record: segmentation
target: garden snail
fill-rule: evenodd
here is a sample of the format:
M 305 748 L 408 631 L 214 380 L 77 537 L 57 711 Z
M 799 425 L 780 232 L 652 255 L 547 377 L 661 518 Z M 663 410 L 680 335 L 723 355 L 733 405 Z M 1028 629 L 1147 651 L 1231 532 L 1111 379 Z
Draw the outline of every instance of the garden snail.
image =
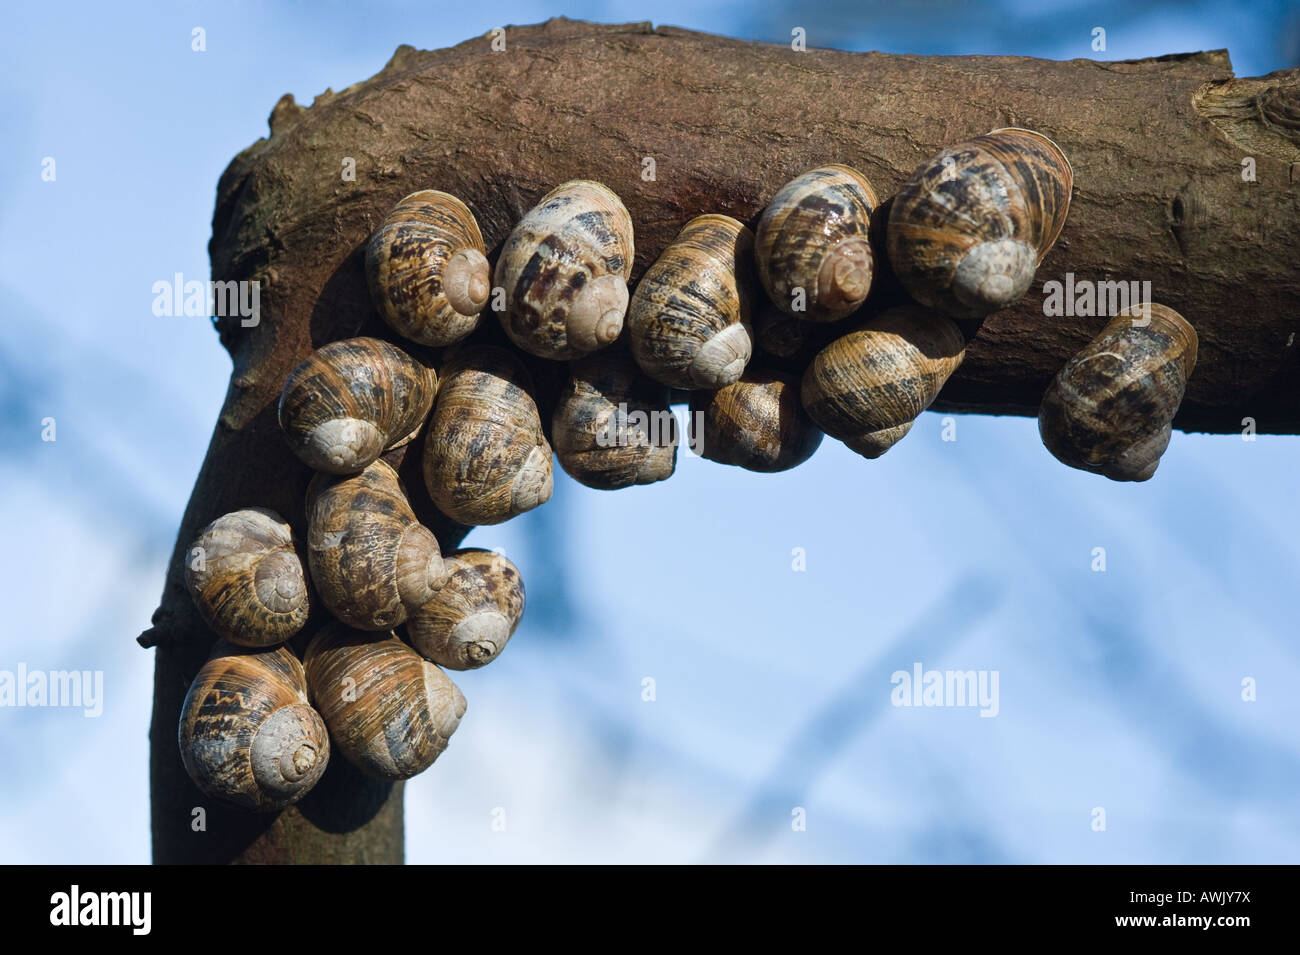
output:
M 915 418 L 932 403 L 948 378 L 962 362 L 965 344 L 963 335 L 951 319 L 920 306 L 900 306 L 875 315 L 862 326 L 830 343 L 816 355 L 802 377 L 802 401 L 811 418 L 827 433 L 869 459 L 879 457 L 909 431 Z
M 378 339 L 364 337 L 336 341 L 316 350 L 287 377 L 278 405 L 278 418 L 293 451 L 305 463 L 316 470 L 342 474 L 359 472 L 388 449 L 411 440 L 422 425 L 432 405 L 437 387 L 436 373 L 400 349 Z
M 254 811 L 274 811 L 297 801 L 315 785 L 326 768 L 330 754 L 329 737 L 321 717 L 308 703 L 303 666 L 287 647 L 257 651 L 218 641 L 210 657 L 196 674 L 182 705 L 177 737 L 184 768 L 199 789 L 208 795 Z
M 619 338 L 628 302 L 627 281 L 630 277 L 634 252 L 632 220 L 620 199 L 602 183 L 575 179 L 552 190 L 520 221 L 505 242 L 497 262 L 494 283 L 504 289 L 506 310 L 500 313 L 501 325 L 512 342 L 526 352 L 547 359 L 568 359 L 595 351 Z
M 863 174 L 846 165 L 829 165 L 808 171 L 784 185 L 764 210 L 755 229 L 754 247 L 759 279 L 774 304 L 791 317 L 817 322 L 834 321 L 848 316 L 862 304 L 871 288 L 874 263 L 869 237 L 870 217 L 879 204 L 875 191 Z
M 552 434 L 556 455 L 565 471 L 580 483 L 593 488 L 609 490 L 664 480 L 672 475 L 675 467 L 677 443 L 676 422 L 669 407 L 669 389 L 644 377 L 628 353 L 603 352 L 571 363 L 571 375 L 558 400 L 552 419 Z
M 771 358 L 779 360 L 793 360 L 803 354 L 814 341 L 815 326 L 803 320 L 792 318 L 780 310 L 769 300 L 758 305 L 752 320 L 754 343 L 758 351 Z
M 717 391 L 692 393 L 690 402 L 692 429 L 699 423 L 702 427 L 702 434 L 692 434 L 692 446 L 708 459 L 760 472 L 778 472 L 797 466 L 811 457 L 821 443 L 823 433 L 813 423 L 801 404 L 798 378 L 784 374 L 750 369 L 739 380 Z
M 203 619 L 215 633 L 237 644 L 250 647 L 271 647 L 291 638 L 306 622 L 309 610 L 307 582 L 302 562 L 296 552 L 289 525 L 275 512 L 262 508 L 246 508 L 223 515 L 210 523 L 193 543 L 187 555 L 184 572 L 185 583 Z
M 1071 165 L 1057 145 L 1039 133 L 1022 129 L 999 129 L 945 150 L 919 167 L 894 197 L 887 224 L 886 245 L 890 264 L 901 283 L 916 301 L 957 317 L 977 318 L 1013 303 L 1027 291 L 1038 266 L 1057 239 L 1068 214 L 1072 185 Z
M 1152 477 L 1171 438 L 1171 426 L 1197 359 L 1198 336 L 1192 326 L 1173 309 L 1154 303 L 1125 310 L 1111 320 L 1099 334 L 1064 366 L 1047 388 L 1039 413 L 1039 431 L 1046 447 L 1059 460 L 1073 468 L 1099 473 L 1115 481 L 1145 481 Z
M 457 197 L 435 190 L 425 190 L 403 197 L 388 214 L 368 242 L 365 260 L 366 274 L 374 306 L 386 323 L 403 337 L 428 346 L 448 346 L 473 332 L 491 291 L 491 274 L 480 229 L 470 210 Z
M 451 553 L 446 560 L 450 573 L 443 586 L 431 601 L 410 616 L 406 624 L 407 635 L 413 647 L 428 660 L 453 670 L 469 670 L 486 665 L 499 655 L 519 624 L 525 608 L 524 586 L 518 570 L 507 558 L 492 551 L 470 548 Z
M 442 385 L 426 434 L 422 465 L 426 487 L 436 506 L 448 517 L 465 525 L 498 524 L 548 501 L 553 490 L 552 451 L 543 434 L 538 410 L 531 393 L 533 380 L 522 363 L 510 350 L 492 346 L 461 347 L 444 367 Z
M 389 629 L 405 620 L 409 612 L 430 600 L 446 574 L 436 537 L 415 518 L 393 467 L 378 459 L 359 474 L 347 477 L 318 474 L 307 490 L 308 558 L 314 584 L 323 602 L 337 618 L 356 628 L 373 631 Z
M 428 662 L 391 634 L 380 636 L 333 623 L 321 630 L 310 642 L 304 654 L 304 666 L 312 700 L 321 715 L 338 750 L 361 771 L 373 777 L 394 780 L 410 778 L 428 768 L 445 749 L 466 710 L 466 701 L 458 688 L 439 668 Z
M 752 354 L 751 304 L 753 235 L 743 224 L 727 216 L 709 214 L 691 219 L 645 274 L 635 290 L 627 315 L 633 356 L 644 372 L 664 384 L 680 389 L 720 388 L 739 378 Z

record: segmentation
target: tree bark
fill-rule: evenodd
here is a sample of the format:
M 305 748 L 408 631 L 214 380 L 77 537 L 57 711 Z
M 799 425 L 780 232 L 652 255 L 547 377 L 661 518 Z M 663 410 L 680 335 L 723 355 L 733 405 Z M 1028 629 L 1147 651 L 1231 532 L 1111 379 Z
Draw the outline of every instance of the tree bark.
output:
M 606 26 L 555 20 L 505 31 L 506 50 L 493 53 L 490 36 L 431 53 L 402 46 L 376 77 L 302 107 L 286 94 L 270 113 L 271 134 L 237 156 L 220 179 L 210 249 L 213 279 L 260 282 L 261 322 L 245 329 L 236 316 L 215 322 L 234 364 L 229 390 L 180 530 L 155 625 L 140 641 L 157 649 L 151 767 L 155 861 L 396 862 L 402 859 L 401 787 L 363 781 L 337 756 L 325 781 L 300 805 L 270 819 L 224 810 L 199 796 L 180 766 L 175 730 L 181 701 L 212 640 L 181 585 L 184 550 L 206 522 L 251 503 L 273 507 L 301 532 L 307 471 L 288 450 L 275 422 L 275 404 L 285 375 L 316 346 L 359 333 L 391 338 L 371 310 L 362 267 L 363 243 L 391 205 L 408 192 L 433 187 L 459 195 L 475 212 L 490 252 L 543 193 L 567 178 L 599 178 L 623 197 L 636 227 L 635 281 L 692 215 L 720 211 L 753 225 L 766 200 L 790 177 L 819 164 L 842 161 L 860 168 L 888 197 L 917 164 L 947 145 L 1000 126 L 1028 126 L 1053 136 L 1074 164 L 1075 190 L 1068 223 L 1024 301 L 983 321 L 936 410 L 1034 415 L 1049 379 L 1105 322 L 1104 318 L 1044 318 L 1042 282 L 1052 279 L 1151 281 L 1153 298 L 1182 312 L 1200 333 L 1200 357 L 1176 425 L 1186 430 L 1237 432 L 1249 416 L 1261 432 L 1300 432 L 1300 69 L 1235 80 L 1224 50 L 1129 62 L 1049 61 L 1015 57 L 923 57 L 790 49 L 641 24 Z M 444 523 L 436 528 L 444 546 L 455 546 L 467 529 Z M 207 808 L 206 832 L 193 831 L 194 807 Z M 1243 178 L 1245 158 L 1254 159 L 1254 182 Z M 562 370 L 532 363 L 546 380 Z M 342 176 L 348 159 L 355 162 L 355 182 Z

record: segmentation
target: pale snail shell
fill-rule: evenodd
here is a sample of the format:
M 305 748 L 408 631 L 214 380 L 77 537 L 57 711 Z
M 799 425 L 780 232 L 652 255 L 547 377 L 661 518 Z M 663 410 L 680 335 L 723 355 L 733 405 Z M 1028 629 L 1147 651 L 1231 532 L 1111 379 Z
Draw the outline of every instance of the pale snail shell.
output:
M 749 369 L 738 381 L 713 392 L 694 392 L 690 398 L 692 445 L 706 459 L 765 473 L 783 471 L 807 461 L 820 445 L 823 435 L 801 405 L 799 379 L 788 374 Z M 694 433 L 698 422 L 702 433 Z
M 552 451 L 543 434 L 540 418 L 532 393 L 532 378 L 518 357 L 506 349 L 493 346 L 461 347 L 442 369 L 442 384 L 426 435 L 422 464 L 427 491 L 439 510 L 452 519 L 466 525 L 486 525 L 504 522 L 549 500 L 553 489 Z
M 879 457 L 911 429 L 914 419 L 933 402 L 948 379 L 964 358 L 965 338 L 952 319 L 920 306 L 902 306 L 885 311 L 820 350 L 806 370 L 802 382 L 802 401 L 811 418 L 827 433 L 869 459 Z
M 278 419 L 296 456 L 315 470 L 343 474 L 360 472 L 386 450 L 412 440 L 428 415 L 437 390 L 436 373 L 397 347 L 377 339 L 364 337 L 336 341 L 316 350 L 287 377 L 278 406 Z
M 738 380 L 752 354 L 751 306 L 753 298 L 753 235 L 741 222 L 727 216 L 710 214 L 692 218 L 646 273 L 636 288 L 627 314 L 633 357 L 647 375 L 671 387 L 683 389 L 714 389 Z
M 644 376 L 629 355 L 623 352 L 603 352 L 571 363 L 570 377 L 557 402 L 552 419 L 552 437 L 557 457 L 567 474 L 588 487 L 609 490 L 664 480 L 672 475 L 676 461 L 677 439 L 676 422 L 669 407 L 669 389 Z
M 314 786 L 326 768 L 330 754 L 329 737 L 320 715 L 309 705 L 303 667 L 287 647 L 255 651 L 218 640 L 211 655 L 195 677 L 182 704 L 177 738 L 184 767 L 198 788 L 207 795 L 252 810 L 274 812 L 298 800 Z
M 506 309 L 499 316 L 509 340 L 528 353 L 547 359 L 567 359 L 593 352 L 615 341 L 621 332 L 628 303 L 628 287 L 634 253 L 632 220 L 620 199 L 602 183 L 576 179 L 556 187 L 525 215 L 504 243 L 495 271 L 495 284 L 504 289 Z
M 758 275 L 771 301 L 790 317 L 819 323 L 843 319 L 862 305 L 870 291 L 875 262 L 869 238 L 870 218 L 880 203 L 874 189 L 862 173 L 846 165 L 827 165 L 802 174 L 783 186 L 765 209 L 756 227 L 754 244 Z
M 913 299 L 957 317 L 977 318 L 1014 303 L 1028 290 L 1038 266 L 1056 240 L 1068 215 L 1072 185 L 1072 168 L 1060 148 L 1044 135 L 1025 129 L 999 129 L 947 149 L 918 168 L 895 195 L 887 224 L 886 245 L 892 269 Z
M 476 328 L 491 291 L 491 273 L 479 227 L 472 213 L 457 197 L 435 190 L 423 190 L 404 197 L 394 206 L 367 243 L 366 274 L 374 306 L 386 323 L 403 337 L 428 346 L 447 346 L 465 337 Z
M 306 622 L 309 610 L 308 589 L 304 566 L 296 551 L 289 525 L 277 513 L 265 508 L 246 508 L 223 515 L 209 524 L 192 544 L 185 558 L 184 582 L 204 620 L 215 633 L 239 645 L 251 647 L 273 646 L 291 638 Z
M 413 647 L 428 660 L 454 670 L 472 669 L 486 665 L 500 654 L 518 626 L 524 612 L 525 596 L 523 581 L 516 567 L 505 557 L 492 551 L 471 548 L 453 552 L 446 559 L 450 573 L 445 583 L 431 601 L 412 614 L 406 625 L 407 635 Z
M 1171 423 L 1178 410 L 1197 358 L 1198 338 L 1192 326 L 1175 310 L 1153 302 L 1145 314 L 1139 305 L 1120 313 L 1054 377 L 1042 400 L 1038 426 L 1045 445 L 1056 458 L 1071 467 L 1101 474 L 1115 481 L 1145 481 L 1152 477 L 1171 438 Z
M 325 627 L 311 640 L 304 654 L 304 666 L 312 700 L 320 713 L 339 752 L 364 773 L 373 777 L 394 780 L 410 778 L 428 768 L 446 747 L 466 710 L 465 696 L 445 674 L 391 634 L 381 635 L 354 630 L 336 622 Z
M 318 474 L 308 489 L 308 558 L 313 581 L 322 600 L 335 617 L 355 628 L 373 631 L 386 630 L 404 621 L 408 613 L 430 600 L 446 573 L 435 536 L 417 521 L 393 468 L 383 460 L 375 461 L 358 475 L 345 477 Z

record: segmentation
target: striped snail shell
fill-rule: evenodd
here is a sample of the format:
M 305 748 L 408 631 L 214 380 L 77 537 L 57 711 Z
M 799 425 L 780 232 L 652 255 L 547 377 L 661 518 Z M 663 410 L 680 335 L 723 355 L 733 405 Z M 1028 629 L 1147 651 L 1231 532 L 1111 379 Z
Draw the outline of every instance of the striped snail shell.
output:
M 446 573 L 435 536 L 417 521 L 393 468 L 383 460 L 375 461 L 358 475 L 344 477 L 318 474 L 307 490 L 308 558 L 314 583 L 323 602 L 337 618 L 354 627 L 371 631 L 386 630 L 404 621 L 409 612 L 430 600 Z
M 753 234 L 740 222 L 727 216 L 710 214 L 691 219 L 645 274 L 636 289 L 629 307 L 628 320 L 633 356 L 644 372 L 664 384 L 680 389 L 720 388 L 738 379 L 752 355 L 751 305 L 753 298 Z
M 795 467 L 810 458 L 819 446 L 823 436 L 801 405 L 799 379 L 788 374 L 749 369 L 739 381 L 713 392 L 695 392 L 690 396 L 692 444 L 704 458 L 758 472 L 776 472 Z M 702 426 L 700 434 L 693 433 L 697 422 Z
M 1197 357 L 1198 337 L 1192 326 L 1174 309 L 1155 303 L 1122 311 L 1054 377 L 1042 400 L 1038 426 L 1045 445 L 1056 458 L 1071 467 L 1100 474 L 1117 481 L 1145 481 L 1152 477 L 1171 438 L 1171 423 L 1178 410 Z
M 882 312 L 856 329 L 828 344 L 814 358 L 804 373 L 801 390 L 803 404 L 814 421 L 826 432 L 867 458 L 878 458 L 909 431 L 915 418 L 935 400 L 947 379 L 959 366 L 964 356 L 965 338 L 952 320 L 921 306 L 902 306 Z
M 320 716 L 308 703 L 303 667 L 287 647 L 256 651 L 218 640 L 211 655 L 197 673 L 182 704 L 177 738 L 184 767 L 198 788 L 207 795 L 251 810 L 274 812 L 298 800 L 314 786 L 326 768 L 330 751 L 328 734 Z
M 426 487 L 437 508 L 452 519 L 468 526 L 502 523 L 549 500 L 553 488 L 552 451 L 543 434 L 540 418 L 532 393 L 532 378 L 518 357 L 507 349 L 491 346 L 461 347 L 442 369 L 442 385 L 427 432 L 422 463 Z
M 391 634 L 381 635 L 354 630 L 336 622 L 324 627 L 309 644 L 303 657 L 311 699 L 320 713 L 338 750 L 366 775 L 391 780 L 408 779 L 428 768 L 444 750 L 467 708 L 463 694 L 445 674 Z
M 755 231 L 755 256 L 759 279 L 774 304 L 791 317 L 820 323 L 845 318 L 863 304 L 871 288 L 874 260 L 869 238 L 870 217 L 880 203 L 874 189 L 862 173 L 846 165 L 827 165 L 802 174 L 784 185 L 761 215 Z
M 368 242 L 365 261 L 367 279 L 374 305 L 385 322 L 403 337 L 428 346 L 447 346 L 465 337 L 475 329 L 491 291 L 491 273 L 482 236 L 474 216 L 461 200 L 445 192 L 424 190 L 407 195 L 393 207 Z
M 567 359 L 593 352 L 615 341 L 621 332 L 628 301 L 627 281 L 630 277 L 634 252 L 632 219 L 618 196 L 601 183 L 575 179 L 552 190 L 520 221 L 503 246 L 495 271 L 495 284 L 504 289 L 506 309 L 500 313 L 501 325 L 513 343 L 528 353 L 547 359 Z
M 450 573 L 444 585 L 431 601 L 412 614 L 406 625 L 407 635 L 413 647 L 428 660 L 453 670 L 468 670 L 486 665 L 500 654 L 518 626 L 524 612 L 525 596 L 523 582 L 517 568 L 504 556 L 488 550 L 469 548 L 454 552 L 446 558 Z
M 377 339 L 364 337 L 336 341 L 316 350 L 287 377 L 278 406 L 278 419 L 296 456 L 316 470 L 342 474 L 359 472 L 386 450 L 412 440 L 429 413 L 437 388 L 436 373 L 397 347 Z
M 676 421 L 669 407 L 669 389 L 643 376 L 630 355 L 623 352 L 603 352 L 571 363 L 571 377 L 559 396 L 552 419 L 552 434 L 556 455 L 567 474 L 588 487 L 609 490 L 656 482 L 670 477 L 675 469 L 677 444 Z
M 186 586 L 206 623 L 220 636 L 240 645 L 251 647 L 273 646 L 289 639 L 304 626 L 309 612 L 308 589 L 303 563 L 296 552 L 289 525 L 276 513 L 266 508 L 246 508 L 223 515 L 209 524 L 192 544 L 186 558 L 184 574 Z
M 1025 129 L 999 129 L 945 150 L 919 167 L 895 195 L 887 224 L 886 245 L 890 263 L 901 283 L 915 300 L 957 317 L 976 318 L 1014 303 L 1028 290 L 1038 266 L 1057 239 L 1068 214 L 1072 185 L 1072 169 L 1061 149 L 1044 135 Z

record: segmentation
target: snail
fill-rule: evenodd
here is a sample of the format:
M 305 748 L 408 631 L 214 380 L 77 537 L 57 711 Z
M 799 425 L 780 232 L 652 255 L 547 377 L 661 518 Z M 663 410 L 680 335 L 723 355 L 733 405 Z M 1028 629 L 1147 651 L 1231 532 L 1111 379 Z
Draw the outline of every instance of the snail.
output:
M 755 229 L 754 247 L 759 279 L 773 303 L 789 316 L 818 323 L 844 318 L 860 307 L 871 289 L 874 261 L 869 237 L 870 217 L 880 203 L 874 189 L 862 173 L 846 165 L 827 165 L 802 174 L 783 186 L 764 210 Z
M 901 283 L 915 300 L 956 317 L 977 318 L 1014 303 L 1027 291 L 1037 268 L 1058 237 L 1068 214 L 1072 185 L 1072 167 L 1058 146 L 1040 133 L 1022 129 L 999 129 L 948 149 L 920 166 L 895 195 L 887 222 L 886 246 L 890 264 Z
M 595 351 L 619 338 L 628 302 L 627 281 L 630 277 L 634 252 L 632 219 L 618 196 L 600 183 L 576 179 L 554 188 L 519 222 L 504 244 L 495 269 L 495 284 L 504 289 L 506 309 L 499 316 L 505 333 L 516 346 L 536 356 L 551 359 L 568 359 Z
M 461 347 L 443 368 L 443 382 L 426 434 L 422 465 L 426 487 L 437 508 L 453 520 L 468 525 L 498 524 L 548 501 L 553 490 L 552 451 L 543 434 L 539 414 L 532 395 L 532 378 L 518 357 L 507 349 L 491 346 Z
M 454 552 L 446 558 L 450 573 L 445 583 L 433 599 L 411 615 L 406 624 L 407 635 L 413 647 L 427 659 L 448 669 L 467 670 L 486 665 L 499 655 L 515 631 L 524 612 L 525 596 L 523 582 L 517 569 L 507 558 L 492 551 L 469 548 Z
M 428 602 L 446 575 L 438 544 L 432 532 L 417 521 L 393 468 L 380 459 L 355 476 L 317 475 L 309 486 L 307 498 L 309 564 L 315 586 L 323 602 L 337 618 L 354 627 L 371 631 L 386 630 L 406 620 L 408 612 Z
M 392 634 L 376 635 L 332 623 L 316 634 L 305 651 L 303 664 L 312 701 L 321 715 L 338 750 L 361 771 L 373 777 L 394 780 L 410 778 L 428 768 L 445 749 L 466 710 L 466 700 L 454 683 L 437 667 L 422 658 Z
M 567 474 L 588 487 L 609 490 L 661 481 L 671 476 L 675 468 L 677 444 L 676 421 L 669 407 L 669 389 L 645 377 L 628 354 L 604 352 L 573 362 L 569 380 L 558 399 L 552 419 L 552 434 L 556 455 Z
M 433 403 L 438 381 L 435 372 L 397 347 L 374 338 L 355 338 L 332 342 L 315 351 L 287 377 L 278 406 L 278 419 L 296 456 L 315 470 L 344 474 L 360 472 L 386 450 L 410 441 L 420 429 Z
M 803 405 L 811 417 L 826 433 L 843 441 L 853 450 L 867 458 L 878 458 L 909 431 L 915 418 L 931 404 L 964 357 L 965 338 L 952 319 L 920 306 L 900 306 L 878 314 L 856 329 L 828 344 L 815 356 L 803 375 L 801 390 Z
M 329 737 L 320 715 L 309 705 L 303 666 L 287 647 L 256 651 L 218 640 L 210 656 L 197 673 L 182 704 L 177 736 L 183 765 L 196 786 L 207 795 L 252 810 L 274 812 L 298 800 L 314 786 L 326 768 L 330 754 Z
M 223 515 L 207 525 L 188 550 L 184 571 L 185 584 L 205 622 L 220 636 L 245 647 L 272 647 L 291 638 L 305 624 L 309 611 L 308 590 L 304 567 L 295 549 L 289 525 L 275 512 L 262 508 L 246 508 Z
M 761 353 L 779 361 L 791 361 L 804 354 L 814 341 L 815 326 L 805 321 L 788 316 L 769 300 L 758 305 L 752 320 L 755 347 Z
M 475 330 L 491 290 L 491 274 L 481 233 L 473 215 L 461 200 L 447 193 L 425 189 L 402 198 L 388 214 L 368 242 L 365 259 L 366 276 L 375 308 L 388 325 L 405 338 L 428 346 L 448 346 Z
M 1152 477 L 1171 438 L 1171 426 L 1197 359 L 1198 336 L 1192 326 L 1172 308 L 1153 303 L 1129 308 L 1112 319 L 1099 334 L 1063 367 L 1045 392 L 1039 412 L 1039 432 L 1050 453 L 1070 467 L 1098 473 L 1117 481 L 1145 481 Z
M 711 214 L 691 219 L 647 272 L 636 288 L 627 314 L 633 357 L 646 374 L 671 387 L 685 389 L 720 388 L 738 379 L 752 355 L 752 330 L 750 324 L 753 237 L 748 228 L 731 217 Z
M 811 457 L 821 443 L 823 433 L 813 423 L 801 405 L 798 379 L 792 375 L 750 369 L 737 381 L 714 392 L 694 392 L 691 396 L 692 445 L 705 458 L 759 472 L 778 472 L 797 466 Z M 701 430 L 695 434 L 697 423 Z

